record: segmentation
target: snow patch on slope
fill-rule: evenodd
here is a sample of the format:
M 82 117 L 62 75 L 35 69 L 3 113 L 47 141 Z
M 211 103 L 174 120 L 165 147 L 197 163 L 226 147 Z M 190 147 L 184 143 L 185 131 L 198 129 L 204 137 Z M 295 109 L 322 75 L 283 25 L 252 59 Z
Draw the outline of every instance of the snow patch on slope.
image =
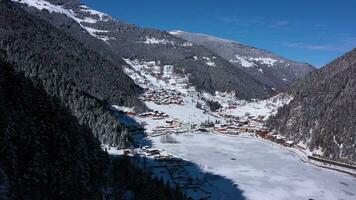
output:
M 274 66 L 277 61 L 276 59 L 265 57 L 261 57 L 253 58 L 255 57 L 250 57 L 242 56 L 237 54 L 235 55 L 236 59 L 233 59 L 229 61 L 232 63 L 240 63 L 242 66 L 247 68 L 255 66 L 256 68 L 257 64 L 261 64 L 266 65 L 270 67 Z
M 243 56 L 235 55 L 236 59 L 230 60 L 231 63 L 239 63 L 244 67 L 248 68 L 251 67 L 256 66 L 256 64 L 248 60 L 247 57 Z
M 165 44 L 163 45 L 169 44 L 173 45 L 176 44 L 172 41 L 171 41 L 164 39 L 159 39 L 152 37 L 150 37 L 146 36 L 146 40 L 142 43 L 147 44 Z
M 234 104 L 238 105 L 233 109 L 223 109 L 223 113 L 238 117 L 242 117 L 250 115 L 253 116 L 264 116 L 265 118 L 266 119 L 272 115 L 275 115 L 280 107 L 285 106 L 283 105 L 289 104 L 293 97 L 289 95 L 282 93 L 265 100 L 251 101 L 239 100 Z
M 101 30 L 89 27 L 84 24 L 93 24 L 97 22 L 98 20 L 94 18 L 88 17 L 82 18 L 77 16 L 77 15 L 74 11 L 70 9 L 66 9 L 63 7 L 58 5 L 52 4 L 46 1 L 42 0 L 11 0 L 14 2 L 23 3 L 21 4 L 26 4 L 27 6 L 34 7 L 40 10 L 46 10 L 50 12 L 51 13 L 58 13 L 66 15 L 66 16 L 71 18 L 74 20 L 84 29 L 91 35 L 98 39 L 105 41 L 107 41 L 115 38 L 102 35 L 96 33 L 104 33 L 109 32 L 105 30 Z M 81 6 L 81 11 L 88 12 L 92 15 L 97 16 L 101 19 L 100 20 L 106 21 L 110 19 L 111 18 L 107 15 L 103 13 L 93 10 L 86 6 Z
M 83 5 L 81 5 L 79 6 L 83 9 L 80 10 L 88 12 L 92 15 L 100 16 L 99 17 L 101 21 L 108 21 L 110 21 L 108 20 L 112 18 L 110 16 L 106 14 L 92 9 L 87 6 Z
M 178 30 L 175 30 L 167 32 L 172 35 L 178 35 L 184 33 L 184 31 Z
M 203 57 L 201 58 L 204 60 L 205 60 L 206 65 L 211 66 L 216 66 L 215 62 L 212 60 L 215 58 Z

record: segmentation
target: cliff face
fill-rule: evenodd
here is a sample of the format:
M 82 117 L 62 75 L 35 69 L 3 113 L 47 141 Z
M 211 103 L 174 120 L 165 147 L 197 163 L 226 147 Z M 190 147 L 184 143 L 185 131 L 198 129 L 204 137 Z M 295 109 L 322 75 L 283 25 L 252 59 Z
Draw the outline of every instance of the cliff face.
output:
M 267 125 L 277 130 L 282 134 L 288 136 L 296 141 L 305 143 L 312 151 L 315 150 L 321 151 L 324 157 L 345 162 L 356 162 L 356 66 L 356 49 L 335 60 L 321 69 L 314 72 L 290 87 L 288 91 L 294 98 L 290 103 L 279 110 L 276 116 L 270 118 Z

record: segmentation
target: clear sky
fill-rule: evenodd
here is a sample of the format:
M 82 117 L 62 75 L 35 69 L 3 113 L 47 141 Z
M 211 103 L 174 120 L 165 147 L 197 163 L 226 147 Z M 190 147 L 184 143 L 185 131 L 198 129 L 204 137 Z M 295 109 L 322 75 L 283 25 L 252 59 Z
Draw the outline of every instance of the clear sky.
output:
M 291 59 L 310 63 L 317 67 L 323 66 L 335 58 L 356 47 L 356 0 L 99 0 L 81 0 L 81 2 L 95 9 L 109 14 L 117 19 L 144 27 L 155 28 L 163 30 L 181 30 L 208 34 L 238 41 L 242 43 L 269 50 L 277 54 Z

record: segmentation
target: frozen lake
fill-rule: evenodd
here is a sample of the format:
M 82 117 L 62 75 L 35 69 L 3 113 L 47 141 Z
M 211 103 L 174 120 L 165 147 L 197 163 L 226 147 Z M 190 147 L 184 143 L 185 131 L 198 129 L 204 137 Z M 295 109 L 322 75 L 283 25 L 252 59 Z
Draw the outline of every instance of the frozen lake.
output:
M 254 138 L 246 137 L 232 137 L 208 134 L 196 134 L 194 135 L 187 135 L 173 136 L 181 143 L 177 144 L 163 144 L 159 142 L 159 137 L 151 138 L 153 146 L 166 151 L 190 161 L 200 166 L 205 171 L 219 176 L 208 176 L 207 180 L 211 186 L 218 195 L 214 195 L 216 199 L 237 199 L 236 192 L 240 192 L 245 199 L 258 200 L 307 200 L 311 199 L 316 200 L 356 200 L 356 177 L 330 170 L 303 163 L 295 156 L 290 152 L 272 144 L 266 143 Z M 227 186 L 221 179 L 226 179 L 231 180 L 231 186 Z

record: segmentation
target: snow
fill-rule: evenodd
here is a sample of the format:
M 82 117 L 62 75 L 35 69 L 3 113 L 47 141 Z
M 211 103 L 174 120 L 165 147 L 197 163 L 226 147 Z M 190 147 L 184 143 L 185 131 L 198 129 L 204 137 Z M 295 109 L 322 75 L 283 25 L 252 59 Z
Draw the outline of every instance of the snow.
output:
M 272 58 L 262 57 L 254 58 L 250 57 L 250 60 L 252 60 L 262 63 L 260 64 L 264 64 L 270 66 L 274 66 L 274 65 L 277 61 L 277 60 Z
M 181 88 L 187 84 L 188 80 L 187 76 L 182 76 L 178 74 L 173 74 L 173 70 L 174 66 L 172 65 L 163 65 L 159 64 L 160 62 L 151 61 L 147 62 L 147 61 L 132 60 L 123 58 L 123 60 L 132 68 L 125 67 L 124 70 L 126 74 L 132 78 L 135 82 L 137 84 L 144 88 L 151 89 L 157 88 L 172 89 L 182 92 L 186 92 Z M 161 68 L 163 72 L 162 77 L 166 80 L 159 79 L 153 76 L 151 72 L 157 72 L 155 73 L 161 72 Z M 169 83 L 177 83 L 174 85 Z
M 146 40 L 142 43 L 147 44 L 165 44 L 163 45 L 169 44 L 174 45 L 174 43 L 175 42 L 164 39 L 159 39 L 152 37 L 150 37 L 146 36 Z
M 242 196 L 252 200 L 317 199 L 329 200 L 338 199 L 354 199 L 356 192 L 356 179 L 351 176 L 305 163 L 300 161 L 306 156 L 288 150 L 284 147 L 265 141 L 251 137 L 241 136 L 227 136 L 198 133 L 172 135 L 177 140 L 177 144 L 160 143 L 160 137 L 147 137 L 152 141 L 153 147 L 174 155 L 176 157 L 185 159 L 193 163 L 192 167 L 186 169 L 193 179 L 198 181 L 202 190 L 210 192 L 213 196 L 209 199 L 238 199 Z M 281 94 L 266 100 L 249 102 L 236 99 L 235 93 L 217 92 L 213 95 L 206 93 L 200 93 L 203 98 L 215 100 L 224 104 L 232 101 L 237 104 L 237 108 L 224 110 L 235 116 L 244 117 L 247 112 L 254 116 L 262 115 L 267 117 L 276 113 L 278 108 L 290 102 L 294 98 L 285 94 Z M 213 121 L 218 120 L 223 121 L 222 119 L 195 107 L 198 97 L 187 95 L 183 97 L 184 105 L 158 105 L 152 102 L 145 102 L 148 108 L 168 114 L 170 119 L 178 119 L 183 122 L 198 123 L 208 120 Z M 136 76 L 149 81 L 153 88 L 173 88 L 179 90 L 171 85 L 154 78 L 145 73 L 138 74 L 148 67 L 160 66 L 163 70 L 163 77 L 170 77 L 174 76 L 171 65 L 161 65 L 157 61 L 146 62 L 124 59 L 132 68 L 126 68 L 134 72 Z M 148 123 L 145 127 L 149 133 L 156 127 L 165 125 L 165 119 L 157 120 L 137 117 L 136 121 Z M 168 172 L 159 168 L 152 172 L 157 177 L 163 176 L 165 180 L 169 179 Z M 193 190 L 186 190 L 188 194 L 197 200 L 201 194 Z M 322 153 L 320 148 L 313 153 Z
M 272 144 L 264 142 L 254 138 L 241 136 L 236 137 L 232 137 L 208 134 L 195 134 L 188 136 L 183 135 L 175 136 L 180 144 L 163 144 L 159 142 L 159 138 L 150 138 L 153 142 L 154 147 L 161 149 L 195 163 L 205 172 L 214 174 L 217 176 L 206 176 L 205 184 L 201 187 L 209 191 L 213 191 L 213 199 L 236 199 L 236 193 L 239 189 L 247 199 L 256 200 L 280 200 L 318 199 L 329 200 L 340 199 L 351 200 L 355 199 L 356 191 L 356 178 L 342 173 L 321 168 L 301 162 L 294 154 L 282 148 Z M 237 184 L 237 188 L 231 187 L 226 187 L 226 179 Z
M 146 102 L 147 107 L 151 109 L 166 113 L 167 114 L 172 118 L 176 118 L 181 120 L 185 122 L 198 123 L 200 123 L 208 120 L 213 121 L 219 119 L 207 113 L 204 113 L 204 111 L 197 108 L 196 107 L 196 101 L 194 98 L 190 97 L 186 97 L 184 98 L 185 104 L 183 105 L 158 105 L 152 102 Z
M 212 60 L 216 58 L 215 57 L 213 58 L 206 57 L 202 57 L 203 60 L 205 60 L 205 63 L 209 66 L 216 66 L 215 62 Z
M 240 199 L 240 195 L 252 200 L 317 199 L 329 200 L 336 199 L 354 199 L 356 192 L 356 179 L 344 174 L 301 162 L 305 155 L 289 151 L 278 145 L 250 137 L 242 136 L 231 137 L 218 135 L 197 133 L 190 133 L 178 135 L 171 135 L 177 140 L 177 144 L 160 143 L 160 137 L 147 137 L 153 142 L 153 147 L 174 155 L 175 157 L 182 158 L 194 163 L 190 168 L 184 167 L 193 179 L 200 182 L 199 188 L 212 193 L 211 199 Z M 236 116 L 244 117 L 247 112 L 254 116 L 262 115 L 267 117 L 276 113 L 278 108 L 290 102 L 294 98 L 285 94 L 281 94 L 266 100 L 249 102 L 236 99 L 235 93 L 217 92 L 213 95 L 206 93 L 200 93 L 203 98 L 215 100 L 224 104 L 231 102 L 237 103 L 237 108 L 224 110 Z M 218 120 L 223 121 L 222 119 L 195 107 L 199 97 L 187 95 L 183 96 L 184 105 L 158 105 L 152 102 L 145 102 L 148 108 L 168 114 L 170 119 L 178 119 L 183 122 L 194 123 L 200 123 L 206 120 L 214 121 Z M 125 69 L 134 80 L 146 80 L 150 83 L 142 84 L 143 88 L 150 84 L 150 89 L 161 88 L 169 88 L 181 91 L 186 95 L 186 91 L 155 78 L 144 71 L 148 68 L 153 69 L 159 67 L 163 72 L 162 77 L 168 77 L 175 81 L 172 65 L 160 65 L 160 61 L 152 61 L 148 62 L 124 59 L 130 66 Z M 137 122 L 146 122 L 146 128 L 149 133 L 156 127 L 165 125 L 166 119 L 158 120 L 136 117 Z M 163 177 L 165 181 L 170 179 L 167 170 L 160 168 L 155 168 L 153 174 L 158 177 Z M 186 190 L 188 195 L 198 199 L 201 194 L 198 190 Z M 122 154 L 116 150 L 109 150 L 110 153 Z M 313 152 L 320 153 L 320 149 Z M 207 60 L 207 57 L 201 59 Z
M 270 67 L 275 65 L 275 64 L 278 60 L 272 58 L 264 57 L 249 57 L 236 54 L 235 57 L 237 58 L 235 59 L 230 60 L 231 63 L 240 63 L 242 66 L 247 68 L 255 66 L 256 68 L 257 64 L 257 63 L 269 66 Z
M 66 15 L 66 16 L 71 18 L 74 20 L 84 29 L 91 35 L 101 40 L 106 41 L 114 39 L 114 38 L 101 35 L 95 33 L 105 33 L 109 31 L 96 29 L 87 26 L 86 23 L 91 24 L 93 24 L 97 22 L 97 20 L 93 18 L 89 17 L 85 17 L 84 19 L 79 18 L 74 11 L 70 9 L 66 9 L 63 7 L 58 5 L 52 4 L 46 1 L 42 0 L 11 0 L 14 2 L 22 3 L 32 7 L 34 7 L 40 10 L 46 10 L 50 12 L 51 13 L 58 13 Z M 86 6 L 81 6 L 82 10 L 88 12 L 92 15 L 100 16 L 99 17 L 100 19 L 105 21 L 109 18 L 111 18 L 109 16 L 97 11 L 91 9 Z M 104 16 L 108 18 L 104 20 Z
M 275 96 L 265 100 L 253 101 L 249 102 L 245 101 L 238 101 L 238 105 L 236 109 L 230 109 L 226 110 L 227 113 L 237 117 L 242 117 L 246 116 L 246 113 L 248 113 L 252 116 L 265 116 L 265 118 L 269 118 L 268 117 L 277 113 L 278 108 L 289 103 L 293 98 L 293 97 L 282 93 Z
M 251 67 L 256 66 L 256 64 L 250 61 L 245 57 L 244 56 L 240 56 L 236 54 L 236 56 L 235 54 L 236 60 L 230 60 L 231 63 L 237 63 L 237 62 L 241 64 L 242 66 L 247 68 Z
M 193 46 L 193 44 L 188 42 L 185 42 L 181 45 L 184 47 L 189 47 Z
M 99 17 L 101 21 L 107 21 L 112 18 L 110 16 L 106 14 L 92 9 L 87 6 L 83 5 L 79 6 L 83 9 L 81 10 L 84 11 L 88 12 L 92 15 L 100 16 Z
M 168 32 L 172 35 L 178 35 L 184 33 L 184 31 L 178 30 L 172 30 L 174 31 L 170 31 Z
M 126 112 L 130 112 L 134 111 L 134 108 L 133 107 L 129 107 L 114 105 L 112 105 L 113 108 L 120 111 Z

